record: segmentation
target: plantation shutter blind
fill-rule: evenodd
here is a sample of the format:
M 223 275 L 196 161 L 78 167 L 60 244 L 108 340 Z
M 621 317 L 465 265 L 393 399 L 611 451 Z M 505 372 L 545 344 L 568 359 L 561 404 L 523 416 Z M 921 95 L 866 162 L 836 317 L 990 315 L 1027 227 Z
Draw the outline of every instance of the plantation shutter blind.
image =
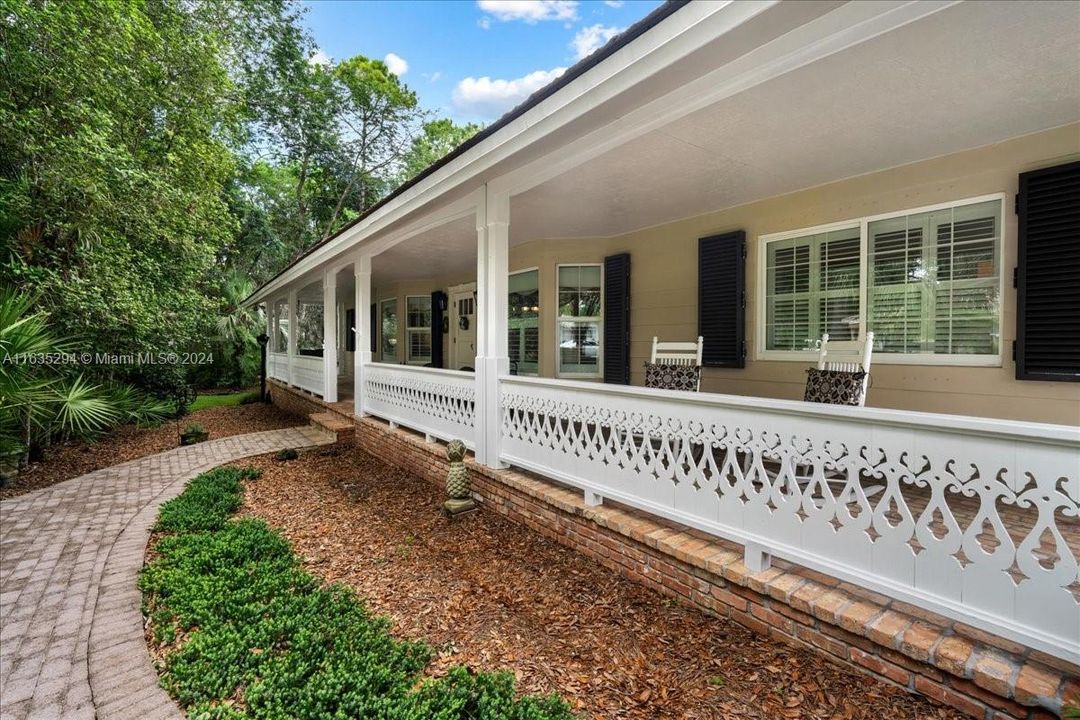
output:
M 995 355 L 1000 349 L 999 285 L 1000 201 L 994 200 L 869 222 L 868 330 L 875 332 L 875 352 L 958 355 Z
M 1016 209 L 1018 216 L 1018 264 L 1016 273 L 1017 301 L 1016 378 L 1027 380 L 1080 381 L 1080 161 L 1020 174 Z
M 630 380 L 630 254 L 623 253 L 604 258 L 604 274 L 603 329 L 604 333 L 603 356 L 603 379 L 605 383 L 622 384 L 629 384 Z
M 737 368 L 745 368 L 745 231 L 733 232 L 699 239 L 698 316 L 699 335 L 703 338 L 702 359 L 703 366 Z M 793 306 L 789 311 L 797 313 Z

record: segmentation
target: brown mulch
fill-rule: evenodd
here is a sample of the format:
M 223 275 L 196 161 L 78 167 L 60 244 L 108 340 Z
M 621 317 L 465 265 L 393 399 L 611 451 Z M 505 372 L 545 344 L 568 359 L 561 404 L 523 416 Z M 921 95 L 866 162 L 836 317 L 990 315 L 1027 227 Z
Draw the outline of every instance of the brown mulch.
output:
M 428 672 L 439 676 L 455 663 L 486 670 L 511 670 L 525 693 L 560 693 L 582 718 L 862 718 L 875 720 L 957 718 L 961 715 L 832 663 L 822 657 L 759 637 L 738 625 L 677 604 L 606 569 L 583 556 L 484 509 L 449 523 L 439 512 L 442 490 L 356 449 L 337 447 L 303 454 L 299 460 L 283 463 L 266 456 L 242 463 L 262 467 L 264 475 L 247 486 L 243 514 L 261 517 L 283 532 L 311 572 L 328 581 L 339 581 L 356 589 L 377 612 L 391 617 L 396 635 L 427 641 L 435 656 Z
M 176 422 L 170 421 L 156 428 L 140 428 L 133 426 L 122 426 L 109 435 L 91 443 L 75 441 L 50 448 L 43 462 L 35 463 L 23 471 L 5 487 L 0 488 L 0 500 L 61 482 L 103 468 L 133 460 L 177 447 L 178 443 Z M 208 408 L 183 417 L 180 421 L 181 428 L 192 422 L 200 423 L 210 434 L 211 439 L 252 432 L 290 427 L 305 424 L 304 420 L 284 412 L 273 405 L 257 404 Z

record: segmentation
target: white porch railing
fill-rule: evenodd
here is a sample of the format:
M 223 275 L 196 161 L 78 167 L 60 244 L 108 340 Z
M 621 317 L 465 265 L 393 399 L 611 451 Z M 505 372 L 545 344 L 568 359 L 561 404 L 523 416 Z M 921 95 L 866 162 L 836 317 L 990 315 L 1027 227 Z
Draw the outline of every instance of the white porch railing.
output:
M 1076 662 L 1080 662 L 1080 578 L 1076 559 L 1080 545 L 1080 428 L 699 393 L 683 393 L 505 376 L 500 381 L 502 417 L 501 460 L 742 544 L 757 544 L 775 555 Z
M 324 373 L 324 358 L 298 355 L 293 357 L 293 376 L 289 382 L 294 385 L 320 396 L 324 393 L 325 386 L 323 381 Z
M 267 358 L 267 375 L 272 378 L 288 383 L 288 355 L 285 353 L 268 353 Z
M 365 366 L 363 374 L 364 390 L 362 411 L 443 440 L 461 439 L 469 448 L 475 448 L 475 378 L 473 373 L 412 366 L 372 363 Z

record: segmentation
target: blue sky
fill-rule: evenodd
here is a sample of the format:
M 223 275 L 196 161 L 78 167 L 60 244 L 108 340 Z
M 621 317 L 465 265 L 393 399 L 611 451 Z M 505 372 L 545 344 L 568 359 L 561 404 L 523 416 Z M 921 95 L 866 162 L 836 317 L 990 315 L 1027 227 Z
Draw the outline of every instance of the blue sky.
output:
M 340 60 L 359 54 L 384 60 L 420 97 L 422 106 L 459 121 L 491 122 L 614 34 L 649 13 L 661 0 L 452 0 L 351 0 L 308 0 L 305 20 L 320 50 L 320 56 Z

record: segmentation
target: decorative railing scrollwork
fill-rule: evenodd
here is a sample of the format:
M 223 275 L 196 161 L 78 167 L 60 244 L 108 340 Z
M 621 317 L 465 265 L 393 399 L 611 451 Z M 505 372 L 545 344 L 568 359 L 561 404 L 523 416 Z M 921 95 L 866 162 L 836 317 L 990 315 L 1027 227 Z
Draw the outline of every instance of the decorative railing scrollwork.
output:
M 1003 635 L 1078 663 L 1080 657 L 1080 429 L 863 408 L 831 408 L 784 401 L 662 392 L 533 379 L 501 379 L 502 459 L 732 540 L 763 544 L 777 555 Z
M 364 367 L 364 410 L 369 413 L 442 439 L 461 439 L 471 447 L 475 441 L 475 381 L 471 373 L 399 366 L 371 364 Z

